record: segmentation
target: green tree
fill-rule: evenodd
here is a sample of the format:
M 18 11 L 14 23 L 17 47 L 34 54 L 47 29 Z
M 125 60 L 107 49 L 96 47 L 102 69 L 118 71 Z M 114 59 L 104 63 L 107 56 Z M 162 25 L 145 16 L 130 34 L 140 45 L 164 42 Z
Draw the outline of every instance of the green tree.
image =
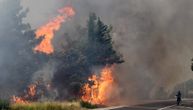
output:
M 95 41 L 96 39 L 95 40 L 96 36 L 95 38 L 96 34 L 95 31 L 96 33 L 96 27 L 95 29 L 97 17 L 95 13 L 91 13 L 89 16 L 89 19 L 87 24 L 88 30 L 89 42 Z
M 113 43 L 111 34 L 112 28 L 112 26 L 109 26 L 105 24 L 101 21 L 99 17 L 97 18 L 95 14 L 93 13 L 91 14 L 90 14 L 88 22 L 88 44 L 86 54 L 88 57 L 88 61 L 90 61 L 90 64 L 95 65 L 104 65 L 109 64 L 122 63 L 123 61 L 122 56 L 118 53 L 117 53 L 113 47 Z

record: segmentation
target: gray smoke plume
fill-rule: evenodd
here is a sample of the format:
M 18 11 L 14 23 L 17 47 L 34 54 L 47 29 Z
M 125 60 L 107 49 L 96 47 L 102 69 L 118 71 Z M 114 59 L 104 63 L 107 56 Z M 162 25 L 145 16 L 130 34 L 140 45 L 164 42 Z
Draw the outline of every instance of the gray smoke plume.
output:
M 122 53 L 126 63 L 117 66 L 115 75 L 120 89 L 119 90 L 121 99 L 127 103 L 131 103 L 135 100 L 148 99 L 155 99 L 160 97 L 160 95 L 169 95 L 175 85 L 192 78 L 192 73 L 190 70 L 190 60 L 193 56 L 193 30 L 192 32 L 193 26 L 192 24 L 193 20 L 193 1 L 187 0 L 122 0 L 71 0 L 70 2 L 66 0 L 56 0 L 52 1 L 42 0 L 23 0 L 22 5 L 27 8 L 29 8 L 29 12 L 27 17 L 23 22 L 29 22 L 34 29 L 45 23 L 51 18 L 55 16 L 57 9 L 70 4 L 76 9 L 76 16 L 68 23 L 62 27 L 68 32 L 74 33 L 74 26 L 79 25 L 86 26 L 86 22 L 88 18 L 88 14 L 91 12 L 95 12 L 107 24 L 112 24 L 113 28 L 113 39 L 115 44 L 115 48 L 121 53 Z M 163 93 L 158 94 L 158 91 L 163 88 Z M 54 41 L 57 42 L 57 36 Z

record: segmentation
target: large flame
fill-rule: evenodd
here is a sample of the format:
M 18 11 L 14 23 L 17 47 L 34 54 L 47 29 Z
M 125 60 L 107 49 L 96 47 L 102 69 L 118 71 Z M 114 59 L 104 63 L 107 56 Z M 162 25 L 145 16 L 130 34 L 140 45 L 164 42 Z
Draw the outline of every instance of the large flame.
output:
M 110 93 L 113 91 L 114 82 L 113 73 L 113 67 L 111 67 L 105 66 L 107 67 L 103 68 L 100 74 L 100 76 L 94 75 L 93 75 L 88 79 L 89 81 L 89 83 L 86 83 L 83 87 L 83 96 L 81 97 L 83 101 L 88 102 L 94 104 L 104 104 L 108 103 Z
M 35 47 L 34 50 L 40 52 L 47 53 L 45 54 L 50 54 L 54 52 L 54 49 L 52 44 L 52 40 L 54 36 L 54 31 L 56 31 L 60 29 L 61 25 L 61 23 L 67 22 L 65 21 L 76 14 L 75 13 L 75 12 L 73 8 L 69 6 L 63 8 L 58 10 L 58 12 L 61 14 L 57 16 L 52 20 L 46 24 L 42 26 L 38 29 L 36 31 L 36 39 L 40 39 L 38 38 L 43 37 L 43 39 L 40 43 L 40 44 Z
M 30 102 L 29 98 L 30 99 L 34 99 L 33 98 L 36 94 L 37 84 L 33 83 L 35 84 L 30 84 L 27 89 L 26 94 L 24 94 L 24 95 L 20 97 L 16 96 L 15 95 L 11 97 L 11 102 L 16 103 L 26 104 Z

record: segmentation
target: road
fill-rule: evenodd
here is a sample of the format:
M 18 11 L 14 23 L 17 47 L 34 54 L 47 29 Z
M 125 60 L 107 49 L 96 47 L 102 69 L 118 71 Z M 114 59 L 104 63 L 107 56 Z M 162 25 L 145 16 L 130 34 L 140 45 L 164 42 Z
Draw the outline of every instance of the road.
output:
M 114 107 L 103 109 L 105 108 L 101 109 L 97 109 L 100 110 L 193 110 L 193 100 L 184 100 L 180 106 L 176 106 L 175 103 L 175 101 L 173 100 L 169 100 L 171 101 L 158 101 L 144 104 L 128 107 L 126 106 Z

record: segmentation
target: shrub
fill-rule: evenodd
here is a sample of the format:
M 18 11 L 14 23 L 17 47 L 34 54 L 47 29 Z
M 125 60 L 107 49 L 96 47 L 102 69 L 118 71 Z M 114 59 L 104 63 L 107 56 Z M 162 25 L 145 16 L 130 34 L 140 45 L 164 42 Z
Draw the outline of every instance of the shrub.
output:
M 77 102 L 71 103 L 63 102 L 65 103 L 57 102 L 47 102 L 43 103 L 38 103 L 22 104 L 14 104 L 11 106 L 11 110 L 83 110 Z
M 98 108 L 97 105 L 92 104 L 88 102 L 82 101 L 81 100 L 80 104 L 82 107 L 90 109 Z

